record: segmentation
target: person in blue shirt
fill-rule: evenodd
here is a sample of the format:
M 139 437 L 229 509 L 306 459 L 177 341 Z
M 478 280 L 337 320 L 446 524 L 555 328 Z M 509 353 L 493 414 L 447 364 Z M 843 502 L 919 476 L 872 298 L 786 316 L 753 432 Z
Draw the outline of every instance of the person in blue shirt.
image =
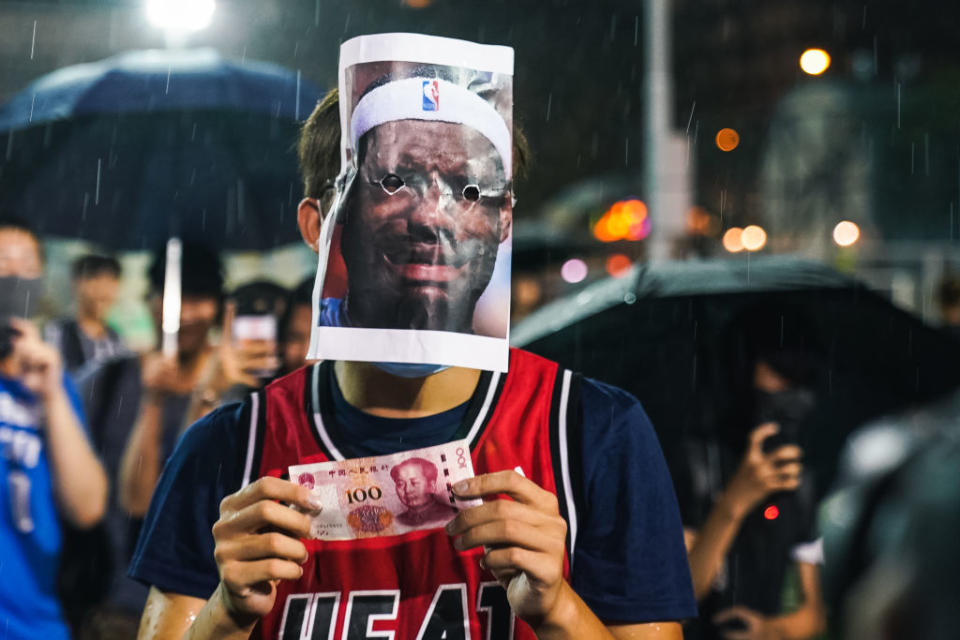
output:
M 40 295 L 44 264 L 40 240 L 24 222 L 0 217 L 0 636 L 5 640 L 35 639 L 59 640 L 71 637 L 56 592 L 62 537 L 59 522 L 61 517 L 80 529 L 94 526 L 104 514 L 108 490 L 107 477 L 87 439 L 82 422 L 79 399 L 64 371 L 58 350 L 40 340 L 39 331 L 28 320 Z

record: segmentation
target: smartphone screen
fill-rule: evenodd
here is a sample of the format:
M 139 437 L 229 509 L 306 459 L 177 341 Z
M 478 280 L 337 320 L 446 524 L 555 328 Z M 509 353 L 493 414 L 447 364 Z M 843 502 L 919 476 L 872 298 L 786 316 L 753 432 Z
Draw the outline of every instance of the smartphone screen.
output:
M 233 340 L 252 340 L 275 341 L 277 336 L 277 322 L 275 317 L 271 315 L 241 315 L 234 318 L 232 329 Z

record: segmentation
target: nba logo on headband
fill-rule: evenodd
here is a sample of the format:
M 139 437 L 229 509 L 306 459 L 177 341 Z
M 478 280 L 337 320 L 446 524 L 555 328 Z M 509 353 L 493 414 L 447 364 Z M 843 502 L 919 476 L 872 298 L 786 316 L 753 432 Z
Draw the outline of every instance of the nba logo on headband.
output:
M 423 80 L 422 88 L 423 98 L 422 107 L 423 111 L 439 111 L 439 82 L 436 80 Z

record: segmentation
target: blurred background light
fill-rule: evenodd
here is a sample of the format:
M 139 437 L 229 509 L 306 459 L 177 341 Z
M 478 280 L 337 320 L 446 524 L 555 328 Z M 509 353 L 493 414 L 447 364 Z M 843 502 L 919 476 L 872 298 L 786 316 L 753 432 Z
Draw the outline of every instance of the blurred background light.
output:
M 774 505 L 770 505 L 764 509 L 763 515 L 765 519 L 770 520 L 775 520 L 779 515 L 779 511 L 778 507 Z
M 182 32 L 192 32 L 201 30 L 210 25 L 215 9 L 215 0 L 147 0 L 146 10 L 149 21 L 155 26 L 169 31 Z
M 860 236 L 860 230 L 857 224 L 850 221 L 841 221 L 834 227 L 833 234 L 834 241 L 838 246 L 845 247 L 851 246 L 859 240 Z
M 742 241 L 742 237 L 743 229 L 736 227 L 732 227 L 725 232 L 722 239 L 722 243 L 724 247 L 728 252 L 735 253 L 742 251 L 744 248 Z
M 582 259 L 574 258 L 566 261 L 561 268 L 561 276 L 564 281 L 574 284 L 582 281 L 588 276 L 588 266 Z
M 615 202 L 593 226 L 593 236 L 602 242 L 613 242 L 621 240 L 628 240 L 635 241 L 644 239 L 650 234 L 651 226 L 646 205 L 637 198 Z
M 605 268 L 608 274 L 613 277 L 622 277 L 628 274 L 632 265 L 632 261 L 627 255 L 618 253 L 611 255 L 606 259 Z
M 716 133 L 715 141 L 718 148 L 725 152 L 733 151 L 739 145 L 740 137 L 737 131 L 731 128 L 723 128 Z
M 800 58 L 800 66 L 803 71 L 810 75 L 819 75 L 825 72 L 829 68 L 831 61 L 830 55 L 822 49 L 816 48 L 812 48 L 805 51 Z
M 688 234 L 698 236 L 712 236 L 716 235 L 719 225 L 717 218 L 711 215 L 705 208 L 698 206 L 694 206 L 687 212 L 686 229 Z
M 741 242 L 744 249 L 753 252 L 763 249 L 767 241 L 767 235 L 763 228 L 756 225 L 751 225 L 744 228 L 741 235 Z

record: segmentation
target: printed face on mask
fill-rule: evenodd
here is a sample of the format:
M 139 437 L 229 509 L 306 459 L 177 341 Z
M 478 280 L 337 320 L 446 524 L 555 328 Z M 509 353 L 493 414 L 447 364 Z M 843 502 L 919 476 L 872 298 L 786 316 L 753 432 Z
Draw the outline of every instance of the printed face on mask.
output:
M 342 251 L 348 274 L 347 312 L 354 327 L 440 330 L 472 332 L 473 307 L 491 279 L 499 244 L 508 236 L 511 222 L 511 196 L 500 159 L 492 144 L 483 135 L 464 125 L 410 120 L 385 123 L 366 134 L 360 143 L 359 167 L 351 201 L 345 216 Z

